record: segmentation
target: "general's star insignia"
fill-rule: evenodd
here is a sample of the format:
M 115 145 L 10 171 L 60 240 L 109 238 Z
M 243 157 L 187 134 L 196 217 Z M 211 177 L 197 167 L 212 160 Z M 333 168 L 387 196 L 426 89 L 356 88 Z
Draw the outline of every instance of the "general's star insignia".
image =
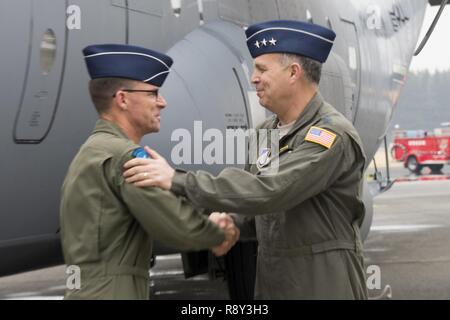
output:
M 269 39 L 269 43 L 274 46 L 276 46 L 277 40 L 276 41 L 273 37 L 270 41 Z

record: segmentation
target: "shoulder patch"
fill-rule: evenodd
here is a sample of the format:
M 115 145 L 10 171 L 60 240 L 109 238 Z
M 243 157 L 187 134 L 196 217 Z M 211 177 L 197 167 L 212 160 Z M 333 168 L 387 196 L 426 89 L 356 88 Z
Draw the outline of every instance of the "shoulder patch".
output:
M 312 126 L 309 130 L 305 138 L 305 141 L 307 141 L 319 144 L 327 148 L 327 149 L 331 148 L 332 145 L 336 138 L 336 134 L 332 133 L 333 132 L 318 127 Z
M 136 149 L 132 152 L 132 157 L 135 158 L 151 158 L 149 154 L 146 152 L 144 148 L 141 147 Z

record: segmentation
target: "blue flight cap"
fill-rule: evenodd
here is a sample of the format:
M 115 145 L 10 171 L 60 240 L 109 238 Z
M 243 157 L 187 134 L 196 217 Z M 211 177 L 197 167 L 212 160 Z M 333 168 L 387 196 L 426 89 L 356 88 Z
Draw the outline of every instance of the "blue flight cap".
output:
M 289 53 L 307 57 L 322 63 L 326 61 L 333 45 L 334 40 L 336 36 L 335 32 L 331 30 L 318 25 L 299 21 L 285 20 L 276 20 L 253 24 L 246 29 L 247 45 L 253 58 L 269 53 Z
M 88 71 L 91 79 L 110 77 L 119 78 L 125 78 L 133 80 L 142 81 L 156 86 L 161 87 L 169 73 L 173 61 L 169 56 L 146 48 L 131 45 L 113 44 L 100 44 L 86 47 L 83 51 Z

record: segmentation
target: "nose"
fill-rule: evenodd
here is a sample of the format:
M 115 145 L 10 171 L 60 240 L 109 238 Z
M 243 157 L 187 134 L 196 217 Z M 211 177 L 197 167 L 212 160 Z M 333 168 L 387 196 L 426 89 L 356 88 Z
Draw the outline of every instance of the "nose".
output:
M 157 99 L 157 103 L 158 107 L 162 109 L 166 107 L 167 106 L 167 102 L 164 97 L 160 94 L 159 94 Z
M 260 82 L 260 78 L 259 74 L 256 70 L 254 71 L 253 72 L 251 78 L 251 80 L 252 84 L 256 85 L 257 84 Z

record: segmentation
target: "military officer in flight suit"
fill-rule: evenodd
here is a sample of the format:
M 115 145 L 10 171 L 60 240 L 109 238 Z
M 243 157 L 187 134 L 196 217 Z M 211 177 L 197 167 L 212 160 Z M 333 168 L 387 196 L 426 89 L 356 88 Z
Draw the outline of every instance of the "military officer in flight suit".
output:
M 324 101 L 318 89 L 322 65 L 328 57 L 336 35 L 333 31 L 317 25 L 296 21 L 277 20 L 251 25 L 246 31 L 247 45 L 254 60 L 254 68 L 252 79 L 261 105 L 275 114 L 258 128 L 280 131 L 279 150 L 263 149 L 258 160 L 249 164 L 247 171 L 234 168 L 225 168 L 217 177 L 203 171 L 186 173 L 178 171 L 160 170 L 168 165 L 158 156 L 153 160 L 135 159 L 126 164 L 127 170 L 124 174 L 128 182 L 140 186 L 170 186 L 170 190 L 186 197 L 195 204 L 222 211 L 234 212 L 247 216 L 255 216 L 256 232 L 258 243 L 255 297 L 263 299 L 367 299 L 367 294 L 360 231 L 365 212 L 361 194 L 365 157 L 360 137 L 351 123 L 331 105 Z M 279 165 L 275 171 L 270 168 L 275 161 Z
M 169 72 L 173 60 L 166 55 L 144 48 L 126 45 L 107 44 L 90 46 L 82 50 L 91 79 L 89 87 L 92 100 L 99 114 L 99 118 L 91 135 L 82 146 L 70 166 L 62 187 L 62 196 L 60 208 L 61 240 L 66 264 L 78 266 L 81 272 L 81 289 L 66 290 L 65 299 L 149 299 L 149 271 L 153 240 L 158 240 L 167 245 L 183 250 L 195 250 L 212 248 L 215 254 L 222 255 L 233 245 L 239 235 L 239 230 L 229 221 L 216 214 L 210 219 L 192 206 L 185 198 L 175 196 L 172 192 L 154 188 L 141 189 L 124 182 L 122 175 L 124 163 L 135 157 L 148 156 L 138 143 L 145 134 L 159 131 L 161 110 L 166 106 L 166 101 L 158 92 Z

